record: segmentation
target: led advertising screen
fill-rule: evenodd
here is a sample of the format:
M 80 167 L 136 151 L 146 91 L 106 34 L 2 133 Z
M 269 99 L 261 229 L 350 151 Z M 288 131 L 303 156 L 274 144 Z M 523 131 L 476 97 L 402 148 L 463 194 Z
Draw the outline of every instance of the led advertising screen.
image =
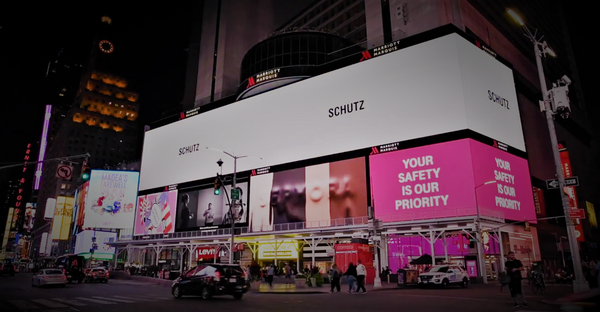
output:
M 73 210 L 74 201 L 73 197 L 58 196 L 56 199 L 55 211 L 52 223 L 51 240 L 66 240 L 69 238 L 70 228 Z
M 84 211 L 85 216 L 84 221 L 84 228 L 96 228 L 127 229 L 133 227 L 137 197 L 139 176 L 139 172 L 108 170 L 92 170 L 90 177 L 88 193 Z
M 179 191 L 177 203 L 177 209 L 176 230 L 180 231 L 198 229 L 206 229 L 231 226 L 231 220 L 227 198 L 226 199 L 225 194 L 231 195 L 231 185 L 225 186 L 227 192 L 222 191 L 220 195 L 214 195 L 214 188 L 197 189 L 188 191 L 184 190 Z M 233 215 L 237 217 L 235 221 L 236 224 L 244 224 L 248 222 L 248 209 L 247 205 L 248 199 L 248 182 L 242 182 L 235 185 L 241 189 L 240 199 L 241 203 Z
M 27 232 L 27 233 L 31 233 L 32 230 L 34 225 L 35 220 L 35 216 L 37 208 L 37 203 L 26 203 L 25 215 L 24 217 L 23 230 Z
M 94 254 L 93 258 L 98 259 L 112 259 L 115 253 L 115 247 L 111 247 L 107 243 L 116 241 L 117 236 L 117 232 L 105 232 L 101 231 L 85 230 L 76 235 L 75 254 L 84 255 L 87 260 L 90 255 L 90 250 L 94 248 Z
M 481 215 L 519 221 L 528 220 L 534 223 L 536 218 L 528 165 L 526 160 L 498 149 L 470 139 L 453 141 L 374 155 L 370 155 L 370 172 L 373 202 L 376 216 L 385 222 L 418 220 L 478 215 L 477 203 Z
M 170 191 L 162 191 L 164 192 L 140 196 L 138 198 L 137 210 L 134 227 L 134 235 L 163 234 L 173 233 L 175 228 L 175 220 L 177 204 L 177 190 Z
M 85 215 L 85 208 L 87 201 L 89 186 L 89 182 L 90 181 L 86 182 L 78 188 L 76 198 L 74 209 L 73 234 L 77 234 L 82 228 L 84 223 Z
M 345 218 L 366 216 L 367 196 L 365 157 L 351 159 L 282 171 L 251 176 L 250 187 L 250 216 L 249 227 L 253 232 L 272 231 L 274 224 L 305 222 L 307 228 L 331 225 L 331 220 Z
M 223 154 L 206 148 L 211 147 L 225 151 L 257 156 L 263 159 L 249 157 L 237 162 L 238 172 L 310 159 L 386 144 L 468 129 L 497 140 L 525 152 L 525 147 L 512 70 L 457 34 L 450 34 L 302 81 L 215 109 L 145 132 L 141 169 L 140 189 L 144 190 L 208 178 L 214 175 L 214 162 Z M 223 127 L 223 123 L 234 124 L 246 124 L 252 120 L 252 126 L 241 130 L 237 127 Z M 233 161 L 228 161 L 221 166 L 225 175 L 233 172 Z M 196 136 L 199 133 L 211 133 L 219 128 L 219 135 Z

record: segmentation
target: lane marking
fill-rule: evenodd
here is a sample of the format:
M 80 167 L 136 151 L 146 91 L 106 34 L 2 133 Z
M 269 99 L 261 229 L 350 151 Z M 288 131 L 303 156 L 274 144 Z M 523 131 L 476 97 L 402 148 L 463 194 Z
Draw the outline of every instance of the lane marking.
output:
M 50 300 L 52 300 L 64 303 L 71 305 L 78 306 L 87 306 L 87 304 L 79 302 L 80 301 L 66 299 L 64 298 L 53 298 Z
M 119 298 L 128 300 L 147 301 L 159 301 L 159 300 L 151 298 L 147 298 L 139 296 L 140 297 L 137 297 L 133 295 L 129 295 L 129 297 L 121 296 L 116 296 L 116 295 L 112 297 Z
M 113 301 L 123 303 L 134 303 L 137 301 L 132 301 L 128 300 L 118 299 L 107 297 L 96 296 L 92 296 L 92 298 L 96 298 L 97 299 Z
M 44 305 L 51 308 L 66 308 L 69 307 L 63 304 L 59 303 L 44 299 L 33 299 L 30 301 Z
M 109 302 L 107 301 L 94 299 L 81 297 L 76 297 L 75 299 L 86 301 L 89 301 L 94 303 L 103 304 L 117 304 L 114 302 Z
M 9 300 L 8 302 L 13 305 L 22 310 L 31 309 L 40 309 L 42 308 L 38 306 L 30 303 L 23 300 Z

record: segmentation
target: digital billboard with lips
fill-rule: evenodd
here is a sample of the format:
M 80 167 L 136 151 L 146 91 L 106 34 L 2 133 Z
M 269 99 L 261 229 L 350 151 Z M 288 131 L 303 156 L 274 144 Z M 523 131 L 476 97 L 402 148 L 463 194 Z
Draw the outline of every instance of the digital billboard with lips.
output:
M 477 203 L 482 215 L 518 221 L 528 220 L 533 223 L 536 218 L 531 183 L 527 161 L 521 158 L 471 139 L 458 140 L 370 156 L 370 172 L 373 202 L 377 218 L 381 219 L 385 222 L 419 220 L 478 215 Z
M 366 172 L 365 157 L 351 159 L 264 174 L 251 177 L 250 190 L 250 214 L 249 227 L 253 232 L 272 231 L 275 224 L 305 222 L 307 228 L 331 225 L 331 220 L 366 216 L 367 196 Z

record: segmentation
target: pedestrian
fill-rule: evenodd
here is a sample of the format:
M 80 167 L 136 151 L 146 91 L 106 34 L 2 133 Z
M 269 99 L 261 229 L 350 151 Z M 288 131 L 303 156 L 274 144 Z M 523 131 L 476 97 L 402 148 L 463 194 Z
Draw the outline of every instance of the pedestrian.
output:
M 505 263 L 505 267 L 509 277 L 510 277 L 510 281 L 508 285 L 512 297 L 514 301 L 514 308 L 523 307 L 528 307 L 528 306 L 524 298 L 522 287 L 522 279 L 521 270 L 523 270 L 523 265 L 519 259 L 515 259 L 515 252 L 508 252 L 508 261 Z M 520 298 L 520 304 L 519 301 L 519 296 Z
M 273 280 L 273 276 L 275 271 L 274 265 L 272 265 L 268 267 L 267 272 L 267 282 L 268 282 L 270 287 L 272 287 Z
M 356 268 L 352 262 L 350 262 L 347 271 L 343 275 L 347 276 L 349 286 L 348 293 L 356 292 L 356 282 L 357 272 Z
M 289 264 L 290 263 L 286 263 L 285 270 L 285 275 L 286 279 L 291 279 L 291 268 Z
M 332 278 L 331 281 L 331 289 L 330 293 L 333 294 L 334 292 L 334 288 L 337 289 L 337 293 L 340 293 L 341 288 L 340 285 L 341 272 L 338 267 L 337 264 L 333 264 L 332 268 L 330 273 Z
M 356 292 L 357 293 L 359 293 L 362 288 L 364 294 L 367 292 L 365 287 L 366 273 L 367 275 L 366 269 L 367 268 L 363 265 L 361 260 L 358 260 L 358 264 L 356 269 L 357 271 L 357 282 L 358 286 Z

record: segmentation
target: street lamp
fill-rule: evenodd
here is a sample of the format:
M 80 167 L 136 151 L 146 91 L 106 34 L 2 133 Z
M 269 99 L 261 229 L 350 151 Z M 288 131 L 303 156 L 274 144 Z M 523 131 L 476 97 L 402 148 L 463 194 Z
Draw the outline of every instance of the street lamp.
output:
M 481 224 L 481 216 L 480 207 L 478 201 L 477 190 L 481 187 L 490 184 L 497 183 L 494 179 L 493 181 L 488 181 L 479 185 L 475 187 L 475 196 L 477 211 L 476 234 L 477 242 L 479 270 L 481 272 L 484 284 L 488 284 L 486 268 L 485 267 L 485 260 L 483 248 L 483 244 L 481 232 L 482 231 Z
M 545 75 L 543 70 L 542 57 L 546 55 L 556 57 L 556 53 L 550 48 L 546 42 L 539 41 L 544 37 L 536 38 L 537 30 L 533 34 L 519 15 L 511 9 L 507 9 L 507 12 L 518 25 L 524 29 L 525 36 L 530 39 L 534 46 L 534 50 L 544 105 L 549 132 L 552 146 L 553 156 L 555 163 L 556 174 L 559 184 L 559 190 L 563 190 L 566 185 L 561 162 L 558 146 L 558 141 L 555 128 L 554 117 L 556 113 L 560 114 L 562 118 L 568 118 L 569 112 L 568 102 L 566 102 L 560 107 L 551 107 L 559 105 L 557 103 L 551 104 L 548 94 Z M 564 192 L 560 191 L 561 198 L 565 217 L 569 244 L 571 249 L 575 279 L 573 282 L 573 289 L 574 293 L 584 292 L 589 290 L 589 286 L 584 277 L 581 265 L 581 261 L 579 253 L 579 249 L 575 234 L 575 230 L 573 221 L 569 216 L 570 205 L 569 200 Z M 567 77 L 565 84 L 571 83 Z
M 231 227 L 231 239 L 230 243 L 229 262 L 231 264 L 233 264 L 233 247 L 235 230 L 235 219 L 233 214 L 234 212 L 234 208 L 238 205 L 238 200 L 234 200 L 229 209 L 230 213 Z M 232 190 L 236 188 L 237 161 L 237 159 L 249 157 L 253 157 L 258 158 L 262 160 L 261 157 L 245 155 L 243 156 L 237 156 L 222 150 L 217 149 L 209 147 L 205 148 L 216 151 L 221 152 L 233 158 L 234 160 L 234 165 L 232 185 Z M 221 159 L 217 162 L 220 168 L 223 163 Z

